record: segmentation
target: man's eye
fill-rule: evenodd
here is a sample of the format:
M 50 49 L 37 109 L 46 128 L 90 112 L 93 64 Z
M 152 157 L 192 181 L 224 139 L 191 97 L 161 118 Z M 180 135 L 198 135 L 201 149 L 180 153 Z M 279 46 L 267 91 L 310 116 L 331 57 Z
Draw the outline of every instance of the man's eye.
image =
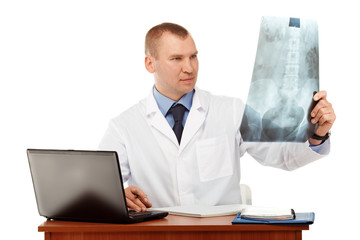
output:
M 181 58 L 179 57 L 176 57 L 172 58 L 172 60 L 181 60 Z
M 191 58 L 193 59 L 197 58 L 197 55 L 192 55 Z

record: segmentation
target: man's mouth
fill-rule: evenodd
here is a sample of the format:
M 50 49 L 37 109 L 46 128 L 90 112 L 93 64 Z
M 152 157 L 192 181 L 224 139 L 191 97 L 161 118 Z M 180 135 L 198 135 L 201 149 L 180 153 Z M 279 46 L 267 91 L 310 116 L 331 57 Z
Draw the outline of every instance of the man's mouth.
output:
M 180 79 L 180 81 L 190 82 L 194 80 L 194 77 L 190 77 L 188 78 Z

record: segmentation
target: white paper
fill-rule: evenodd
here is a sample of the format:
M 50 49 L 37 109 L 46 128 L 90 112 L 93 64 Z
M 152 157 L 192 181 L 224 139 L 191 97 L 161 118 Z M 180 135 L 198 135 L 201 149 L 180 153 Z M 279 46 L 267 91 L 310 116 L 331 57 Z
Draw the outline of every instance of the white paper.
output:
M 260 219 L 276 219 L 278 218 L 291 219 L 293 218 L 292 209 L 286 208 L 279 208 L 261 207 L 248 207 L 242 210 L 242 216 L 249 218 Z
M 221 205 L 217 206 L 199 205 L 174 206 L 174 207 L 153 208 L 149 208 L 148 211 L 152 211 L 169 212 L 169 214 L 176 215 L 195 217 L 208 217 L 221 216 L 232 215 L 236 214 L 241 211 L 245 208 L 249 206 L 250 205 L 238 204 L 233 204 L 231 205 Z

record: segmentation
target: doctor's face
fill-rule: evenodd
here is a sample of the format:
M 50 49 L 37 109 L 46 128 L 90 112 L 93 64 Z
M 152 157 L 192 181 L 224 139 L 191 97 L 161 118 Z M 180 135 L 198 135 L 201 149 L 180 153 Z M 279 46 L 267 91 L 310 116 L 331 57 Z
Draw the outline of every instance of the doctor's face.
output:
M 146 60 L 151 61 L 152 66 L 151 67 L 154 74 L 155 82 L 155 86 L 158 91 L 172 100 L 177 101 L 185 94 L 193 90 L 197 80 L 198 67 L 197 50 L 194 42 L 191 36 L 189 35 L 184 39 L 168 32 L 164 32 L 158 43 L 156 58 L 148 55 Z

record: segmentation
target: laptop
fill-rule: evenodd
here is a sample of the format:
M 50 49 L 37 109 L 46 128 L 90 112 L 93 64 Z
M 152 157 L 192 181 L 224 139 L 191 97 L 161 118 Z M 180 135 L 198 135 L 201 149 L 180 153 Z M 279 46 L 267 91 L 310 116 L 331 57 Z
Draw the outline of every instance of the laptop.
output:
M 27 153 L 39 214 L 47 219 L 77 221 L 119 223 L 132 223 L 155 219 L 163 218 L 167 216 L 168 212 L 142 212 L 128 211 L 118 157 L 116 151 L 91 151 L 69 150 L 60 150 L 28 149 Z

